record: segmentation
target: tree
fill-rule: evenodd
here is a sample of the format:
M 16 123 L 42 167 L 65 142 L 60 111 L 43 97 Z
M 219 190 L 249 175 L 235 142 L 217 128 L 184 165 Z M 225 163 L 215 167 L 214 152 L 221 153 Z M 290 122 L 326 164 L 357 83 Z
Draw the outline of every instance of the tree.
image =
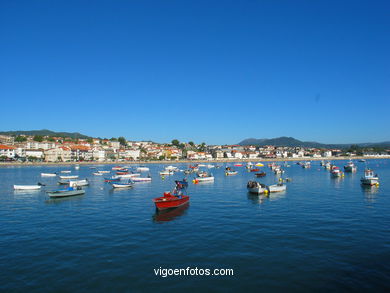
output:
M 112 141 L 117 141 L 117 138 L 113 137 L 109 140 Z
M 191 142 L 187 143 L 193 147 L 194 146 L 194 142 L 190 141 Z
M 127 145 L 127 142 L 125 138 L 121 136 L 121 137 L 118 138 L 118 140 L 120 143 L 120 145 L 125 146 Z
M 35 135 L 33 138 L 34 141 L 38 142 L 42 142 L 43 140 L 43 136 L 39 135 Z
M 93 143 L 93 139 L 92 138 L 88 138 L 87 141 L 90 145 L 91 144 Z
M 23 142 L 27 141 L 27 138 L 24 136 L 18 136 L 15 138 L 15 142 Z
M 55 139 L 53 137 L 49 137 L 47 140 L 51 142 L 55 142 Z
M 171 143 L 173 144 L 171 145 L 178 146 L 180 144 L 179 140 L 175 139 L 173 139 Z

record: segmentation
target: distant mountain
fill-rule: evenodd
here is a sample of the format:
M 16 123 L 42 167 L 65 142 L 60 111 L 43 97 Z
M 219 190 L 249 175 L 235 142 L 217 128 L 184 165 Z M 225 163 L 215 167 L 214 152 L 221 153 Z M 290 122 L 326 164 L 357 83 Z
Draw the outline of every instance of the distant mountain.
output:
M 75 132 L 71 133 L 69 132 L 56 132 L 49 130 L 45 129 L 41 129 L 43 130 L 32 130 L 26 131 L 22 130 L 16 131 L 8 131 L 0 132 L 0 135 L 18 136 L 19 135 L 28 135 L 32 136 L 36 135 L 47 136 L 58 137 L 62 137 L 79 138 L 84 139 L 89 138 L 91 137 Z
M 264 146 L 267 145 L 279 146 L 294 147 L 298 147 L 321 148 L 349 148 L 352 144 L 325 144 L 316 142 L 306 141 L 301 141 L 296 139 L 292 137 L 277 137 L 279 138 L 265 139 L 261 139 L 249 138 L 242 141 L 238 144 L 243 146 L 248 145 Z M 385 142 L 375 143 L 362 143 L 354 144 L 362 147 L 390 147 L 390 140 Z

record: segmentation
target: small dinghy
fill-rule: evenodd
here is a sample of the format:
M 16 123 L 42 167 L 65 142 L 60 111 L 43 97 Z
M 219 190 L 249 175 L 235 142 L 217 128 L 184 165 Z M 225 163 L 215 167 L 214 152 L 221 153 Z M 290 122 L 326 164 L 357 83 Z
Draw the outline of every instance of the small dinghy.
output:
M 141 166 L 137 168 L 136 171 L 139 172 L 148 172 L 149 170 L 149 168 L 144 166 Z
M 229 170 L 225 172 L 225 175 L 228 176 L 236 175 L 239 173 L 237 171 Z
M 104 178 L 105 183 L 106 182 L 119 182 L 120 180 L 121 179 L 117 176 L 112 176 L 114 177 Z
M 152 180 L 152 178 L 150 177 L 133 177 L 132 180 L 134 182 L 151 182 Z
M 37 190 L 41 189 L 41 186 L 45 186 L 43 184 L 39 183 L 36 185 L 13 185 L 15 191 L 16 190 Z
M 96 172 L 94 173 L 93 174 L 93 175 L 98 176 L 102 176 L 103 174 L 104 173 Z
M 83 179 L 81 180 L 69 180 L 69 186 L 71 187 L 84 186 L 88 186 L 89 184 L 89 183 L 88 179 Z
M 130 181 L 126 183 L 112 182 L 111 184 L 113 188 L 129 188 L 133 187 L 133 183 Z
M 57 173 L 41 173 L 41 176 L 44 177 L 56 177 L 57 175 Z
M 98 171 L 98 173 L 105 174 L 107 174 L 111 172 L 106 170 L 105 170 L 102 170 Z
M 64 170 L 59 172 L 63 173 L 71 173 L 71 171 L 67 170 Z
M 76 175 L 68 175 L 66 176 L 60 176 L 59 175 L 60 179 L 64 180 L 65 179 L 76 179 L 80 176 Z
M 76 188 L 70 187 L 66 189 L 61 189 L 47 192 L 50 198 L 57 198 L 74 196 L 81 195 L 85 194 L 85 190 L 84 190 L 80 187 Z

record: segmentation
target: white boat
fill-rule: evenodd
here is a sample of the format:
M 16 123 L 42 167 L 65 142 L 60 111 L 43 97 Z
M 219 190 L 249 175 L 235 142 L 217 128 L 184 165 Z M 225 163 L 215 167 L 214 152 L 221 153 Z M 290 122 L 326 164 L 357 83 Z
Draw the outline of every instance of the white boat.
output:
M 138 177 L 142 174 L 138 173 L 131 173 L 129 174 L 117 175 L 117 178 L 124 179 L 132 178 L 137 177 Z
M 86 179 L 83 179 L 79 180 L 69 180 L 69 185 L 70 187 L 85 186 L 89 185 L 89 181 Z
M 252 162 L 248 162 L 246 165 L 247 170 L 248 169 L 251 169 L 253 167 L 253 163 Z
M 148 172 L 149 170 L 149 168 L 144 166 L 141 166 L 137 168 L 136 171 L 139 172 Z
M 116 183 L 113 182 L 112 184 L 113 188 L 128 188 L 133 187 L 133 184 L 131 182 L 125 183 L 120 183 L 116 182 Z
M 281 168 L 279 166 L 275 168 L 274 171 L 275 174 L 283 174 L 285 171 Z
M 71 173 L 71 171 L 67 170 L 64 170 L 59 172 L 63 173 Z
M 75 170 L 79 170 L 80 166 L 79 165 L 75 165 Z
M 96 172 L 94 173 L 93 174 L 93 175 L 98 176 L 102 176 L 103 174 L 104 173 Z
M 374 175 L 374 174 L 373 170 L 369 169 L 365 169 L 365 171 L 364 175 L 361 179 L 361 184 L 366 185 L 371 185 L 369 186 L 375 185 L 379 185 L 379 178 L 377 174 Z
M 209 168 L 215 168 L 215 166 L 211 164 L 208 164 L 207 167 L 207 168 L 211 169 Z
M 41 173 L 41 176 L 44 177 L 56 177 L 57 175 L 57 173 Z
M 193 183 L 203 182 L 210 181 L 214 181 L 214 176 L 209 176 L 205 177 L 196 177 L 193 181 Z
M 258 194 L 268 193 L 269 192 L 268 187 L 264 184 L 260 183 L 256 181 L 249 181 L 247 184 L 247 188 L 248 192 Z
M 268 186 L 269 192 L 273 193 L 274 192 L 281 192 L 286 191 L 286 185 L 282 183 L 277 184 Z
M 356 172 L 357 170 L 357 166 L 351 161 L 350 160 L 347 164 L 347 165 L 344 166 L 344 171 L 347 172 Z
M 326 162 L 324 166 L 326 170 L 327 168 L 327 170 L 331 169 L 331 164 L 328 160 L 328 162 Z
M 302 168 L 310 168 L 311 167 L 311 163 L 310 162 L 306 162 L 302 164 Z
M 152 178 L 150 177 L 136 177 L 132 178 L 132 181 L 137 182 L 151 182 L 152 180 Z
M 175 173 L 171 170 L 164 170 L 166 171 L 162 171 L 158 173 L 162 176 L 167 175 L 171 175 Z
M 239 173 L 237 171 L 227 170 L 225 173 L 226 177 L 227 176 L 237 175 Z
M 198 167 L 206 167 L 206 165 L 204 164 L 198 164 Z
M 76 175 L 68 175 L 64 176 L 59 176 L 60 179 L 76 179 L 80 176 Z
M 100 171 L 98 171 L 98 173 L 105 174 L 107 174 L 111 172 L 112 171 L 102 170 Z
M 67 197 L 72 196 L 81 195 L 85 194 L 85 190 L 81 189 L 81 187 L 74 189 L 73 187 L 69 187 L 69 188 L 61 190 L 57 190 L 48 192 L 49 197 L 54 198 Z
M 41 185 L 13 185 L 15 191 L 16 190 L 37 190 L 41 189 Z

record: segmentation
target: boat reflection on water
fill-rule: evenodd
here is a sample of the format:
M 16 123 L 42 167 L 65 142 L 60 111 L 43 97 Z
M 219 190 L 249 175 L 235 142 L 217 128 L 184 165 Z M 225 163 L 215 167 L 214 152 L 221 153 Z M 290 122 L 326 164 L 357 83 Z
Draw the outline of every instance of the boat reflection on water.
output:
M 173 220 L 184 215 L 188 209 L 189 207 L 189 202 L 187 202 L 187 203 L 177 208 L 168 209 L 164 210 L 156 210 L 155 214 L 153 216 L 153 221 L 156 222 L 168 222 Z
M 66 197 L 50 198 L 46 200 L 45 201 L 46 204 L 60 204 L 66 202 L 78 201 L 83 199 L 85 195 L 83 193 L 82 195 L 78 195 L 74 196 Z
M 266 195 L 267 194 L 255 194 L 248 192 L 247 195 L 248 199 L 252 201 L 253 204 L 262 204 L 266 201 L 275 201 L 285 197 L 286 193 L 286 191 L 282 191 L 284 192 L 273 192 Z
M 379 191 L 379 186 L 374 186 L 376 185 L 371 186 L 365 185 L 361 185 L 362 191 L 364 195 L 366 200 L 369 202 L 375 202 L 376 198 L 376 195 Z

